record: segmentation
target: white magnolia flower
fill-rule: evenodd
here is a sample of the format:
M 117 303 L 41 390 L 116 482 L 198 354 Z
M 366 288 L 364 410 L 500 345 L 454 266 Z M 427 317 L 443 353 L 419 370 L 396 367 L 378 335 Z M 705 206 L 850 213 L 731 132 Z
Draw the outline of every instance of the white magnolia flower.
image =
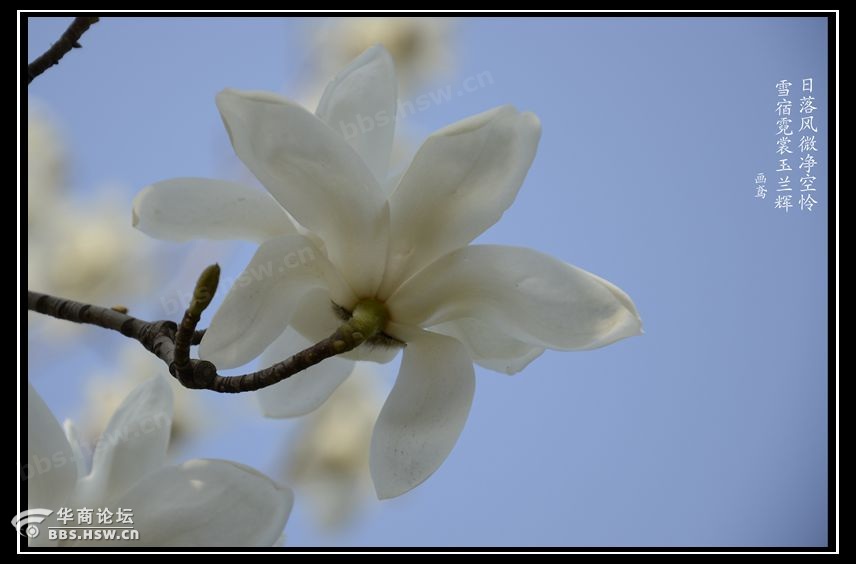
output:
M 495 245 L 467 245 L 493 224 L 512 203 L 534 157 L 541 129 L 537 117 L 505 105 L 441 129 L 424 142 L 404 174 L 389 177 L 387 166 L 393 135 L 392 119 L 396 106 L 395 81 L 391 56 L 380 46 L 368 50 L 331 81 L 314 115 L 286 99 L 268 93 L 227 90 L 217 95 L 217 103 L 237 154 L 266 187 L 269 194 L 227 182 L 190 178 L 170 180 L 146 188 L 135 200 L 134 216 L 137 227 L 153 236 L 180 241 L 196 237 L 243 238 L 264 242 L 214 317 L 200 347 L 200 355 L 222 368 L 237 367 L 255 358 L 290 326 L 295 350 L 329 336 L 342 321 L 329 305 L 350 312 L 356 307 L 382 307 L 390 317 L 381 336 L 342 356 L 386 363 L 398 350 L 381 346 L 397 340 L 406 343 L 398 379 L 376 422 L 371 447 L 371 472 L 379 497 L 390 498 L 408 491 L 431 475 L 451 451 L 467 418 L 474 391 L 473 362 L 507 373 L 518 372 L 546 349 L 590 350 L 641 332 L 641 321 L 631 299 L 614 285 L 590 273 L 533 250 Z M 318 406 L 351 372 L 345 360 L 337 357 L 262 392 L 277 395 L 281 416 L 301 414 Z M 368 116 L 378 117 L 354 136 L 349 126 Z
M 271 546 L 280 536 L 292 507 L 292 493 L 253 469 L 231 461 L 196 459 L 177 466 L 164 466 L 170 432 L 172 408 L 172 392 L 164 377 L 156 377 L 137 387 L 115 412 L 94 450 L 90 470 L 72 425 L 66 421 L 65 433 L 40 396 L 28 385 L 28 426 L 27 494 L 28 508 L 47 508 L 55 512 L 40 527 L 42 534 L 30 540 L 31 546 L 49 546 L 58 542 L 48 540 L 47 527 L 56 525 L 59 508 L 82 509 L 106 508 L 114 514 L 118 508 L 131 509 L 133 526 L 139 533 L 139 539 L 126 543 L 135 546 Z M 61 541 L 65 545 L 110 546 L 109 542 L 101 540 L 81 541 Z

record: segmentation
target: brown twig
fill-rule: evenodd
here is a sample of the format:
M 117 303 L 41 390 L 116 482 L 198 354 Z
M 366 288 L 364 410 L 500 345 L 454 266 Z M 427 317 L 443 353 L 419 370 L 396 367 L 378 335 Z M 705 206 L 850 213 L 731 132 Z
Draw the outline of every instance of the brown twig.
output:
M 83 34 L 88 30 L 90 26 L 99 21 L 99 17 L 76 17 L 59 39 L 44 53 L 28 65 L 28 84 L 30 84 L 35 78 L 60 61 L 64 55 L 73 49 L 81 47 L 79 41 Z
M 257 390 L 277 383 L 328 358 L 351 350 L 382 331 L 387 321 L 384 307 L 372 301 L 359 302 L 350 318 L 329 337 L 268 368 L 239 376 L 220 376 L 213 362 L 189 358 L 189 347 L 199 343 L 204 335 L 204 330 L 196 330 L 196 326 L 203 311 L 213 298 L 219 279 L 219 266 L 213 265 L 204 270 L 196 285 L 193 298 L 179 326 L 168 320 L 149 322 L 115 310 L 28 290 L 28 309 L 63 320 L 92 325 L 115 331 L 136 340 L 165 363 L 172 375 L 185 387 L 210 390 L 223 393 L 237 393 Z

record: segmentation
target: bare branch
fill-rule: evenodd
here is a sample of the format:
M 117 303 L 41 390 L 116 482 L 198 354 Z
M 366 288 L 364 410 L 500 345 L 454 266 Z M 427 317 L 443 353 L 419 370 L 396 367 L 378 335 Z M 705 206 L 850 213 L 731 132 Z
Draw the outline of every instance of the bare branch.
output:
M 74 48 L 81 48 L 79 41 L 83 34 L 88 30 L 90 26 L 99 21 L 99 17 L 76 17 L 59 39 L 43 54 L 28 65 L 28 85 L 38 76 L 54 65 L 58 64 L 62 57 Z
M 239 376 L 221 376 L 212 362 L 190 358 L 189 347 L 200 343 L 205 331 L 195 329 L 202 313 L 213 297 L 219 280 L 219 267 L 213 264 L 202 273 L 194 291 L 194 296 L 179 326 L 168 320 L 148 322 L 114 309 L 79 302 L 28 290 L 28 310 L 72 322 L 93 325 L 118 332 L 125 336 L 136 340 L 165 363 L 173 377 L 186 387 L 196 389 L 206 389 L 223 393 L 237 393 L 257 390 L 277 383 L 328 358 L 351 350 L 382 331 L 386 321 L 385 309 L 370 301 L 358 304 L 349 318 L 329 337 L 268 368 Z

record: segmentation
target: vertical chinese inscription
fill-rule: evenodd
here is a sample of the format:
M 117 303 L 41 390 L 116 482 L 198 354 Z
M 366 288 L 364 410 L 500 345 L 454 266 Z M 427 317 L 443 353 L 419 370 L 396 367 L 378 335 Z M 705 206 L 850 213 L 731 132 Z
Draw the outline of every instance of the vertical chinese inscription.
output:
M 795 87 L 793 83 L 786 79 L 778 81 L 775 85 L 777 95 L 775 107 L 776 122 L 775 129 L 775 151 L 777 163 L 774 174 L 769 183 L 770 189 L 774 190 L 773 207 L 786 213 L 793 209 L 809 212 L 818 204 L 815 169 L 820 165 L 817 157 L 819 136 L 815 116 L 818 110 L 817 101 L 814 95 L 814 82 L 812 77 L 803 78 L 799 87 Z M 768 182 L 765 172 L 758 172 L 755 177 L 755 198 L 766 199 Z

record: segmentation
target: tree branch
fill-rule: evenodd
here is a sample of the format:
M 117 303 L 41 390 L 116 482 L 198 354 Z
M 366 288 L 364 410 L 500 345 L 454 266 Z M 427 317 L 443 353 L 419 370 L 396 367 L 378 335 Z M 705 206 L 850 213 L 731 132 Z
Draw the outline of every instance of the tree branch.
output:
M 90 26 L 99 21 L 99 17 L 76 17 L 59 39 L 44 53 L 28 65 L 28 85 L 38 76 L 54 65 L 58 64 L 64 55 L 74 48 L 81 48 L 79 41 L 83 34 L 88 30 Z
M 277 383 L 328 358 L 351 350 L 382 331 L 387 321 L 385 308 L 370 300 L 358 303 L 350 318 L 327 338 L 268 368 L 238 376 L 220 376 L 214 363 L 189 357 L 189 347 L 200 342 L 205 331 L 195 330 L 201 314 L 209 304 L 216 290 L 219 278 L 219 266 L 213 265 L 204 270 L 196 286 L 193 299 L 184 316 L 180 325 L 168 320 L 149 322 L 112 309 L 36 292 L 28 291 L 28 310 L 76 323 L 93 325 L 118 332 L 137 341 L 166 364 L 172 376 L 187 388 L 210 390 L 223 393 L 237 393 L 257 390 Z

